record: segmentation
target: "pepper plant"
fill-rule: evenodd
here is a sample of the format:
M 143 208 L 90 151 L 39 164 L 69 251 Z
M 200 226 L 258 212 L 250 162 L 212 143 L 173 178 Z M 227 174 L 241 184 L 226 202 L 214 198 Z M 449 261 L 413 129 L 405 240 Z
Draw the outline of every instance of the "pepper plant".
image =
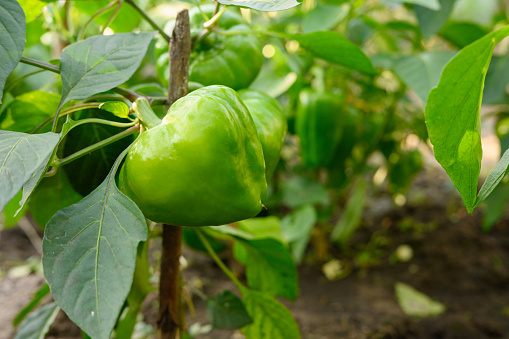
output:
M 329 224 L 340 206 L 341 218 L 326 229 L 333 242 L 344 244 L 359 223 L 368 186 L 367 177 L 386 169 L 391 194 L 403 194 L 422 165 L 421 153 L 404 145 L 409 136 L 432 141 L 436 156 L 460 192 L 469 212 L 483 201 L 505 177 L 509 160 L 507 151 L 478 193 L 477 188 L 482 151 L 480 140 L 480 107 L 485 79 L 495 45 L 509 34 L 506 17 L 497 16 L 499 29 L 471 27 L 469 35 L 457 35 L 460 24 L 450 20 L 454 1 L 328 1 L 260 0 L 193 3 L 172 19 L 161 16 L 163 1 L 120 0 L 85 2 L 77 1 L 3 0 L 0 4 L 0 203 L 5 225 L 13 225 L 28 211 L 44 231 L 42 262 L 47 283 L 16 318 L 17 338 L 42 338 L 61 309 L 82 329 L 84 338 L 131 338 L 146 295 L 153 290 L 149 261 L 149 244 L 163 238 L 159 280 L 160 307 L 159 338 L 190 337 L 185 322 L 179 264 L 181 242 L 209 254 L 238 289 L 204 297 L 212 326 L 223 329 L 240 329 L 247 338 L 301 338 L 298 323 L 276 297 L 297 300 L 298 288 L 296 262 L 302 262 L 312 227 L 318 222 Z M 221 260 L 218 252 L 229 248 L 246 270 L 245 283 Z M 418 21 L 376 20 L 380 12 L 401 7 Z M 437 35 L 460 50 L 456 55 L 449 45 L 436 52 L 423 50 L 429 39 Z M 287 208 L 287 216 L 255 217 Z M 37 308 L 40 301 L 50 292 L 55 302 Z M 372 165 L 373 154 L 382 154 L 384 165 Z

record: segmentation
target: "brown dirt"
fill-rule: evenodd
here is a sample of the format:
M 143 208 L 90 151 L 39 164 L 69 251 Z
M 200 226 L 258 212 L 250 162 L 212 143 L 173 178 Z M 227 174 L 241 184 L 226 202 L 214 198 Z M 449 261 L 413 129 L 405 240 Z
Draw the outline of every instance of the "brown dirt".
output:
M 332 248 L 327 259 L 337 258 L 354 266 L 353 272 L 345 278 L 337 281 L 328 281 L 321 271 L 321 262 L 314 261 L 311 248 L 309 259 L 300 269 L 300 297 L 295 303 L 283 301 L 290 309 L 297 320 L 305 339 L 368 339 L 396 338 L 457 339 L 509 338 L 509 217 L 504 218 L 489 234 L 483 234 L 480 227 L 482 215 L 480 211 L 467 215 L 449 181 L 432 171 L 419 177 L 410 193 L 406 207 L 396 208 L 385 194 L 374 192 L 368 203 L 361 228 L 355 235 L 346 250 Z M 12 338 L 11 320 L 43 281 L 36 274 L 14 280 L 7 278 L 0 280 L 0 339 Z M 416 319 L 405 315 L 398 306 L 394 293 L 394 284 L 399 281 L 404 282 L 446 305 L 448 310 L 441 316 L 424 319 Z M 202 284 L 205 294 L 212 295 L 226 289 L 235 289 L 207 256 L 195 252 L 184 251 L 190 265 L 184 272 L 185 281 L 195 284 Z M 14 229 L 0 233 L 0 267 L 6 270 L 11 262 L 24 259 L 35 254 L 33 248 L 20 230 Z M 79 331 L 64 320 L 60 320 L 52 331 L 52 338 L 79 338 Z M 405 263 L 391 263 L 391 255 L 400 244 L 410 245 L 415 253 L 412 260 Z M 207 324 L 203 302 L 195 296 L 196 317 L 187 316 L 188 325 L 196 322 Z M 239 333 L 214 330 L 198 338 L 239 338 Z M 148 323 L 155 322 L 154 295 L 146 303 L 144 314 Z M 371 260 L 359 260 L 364 257 L 367 252 Z

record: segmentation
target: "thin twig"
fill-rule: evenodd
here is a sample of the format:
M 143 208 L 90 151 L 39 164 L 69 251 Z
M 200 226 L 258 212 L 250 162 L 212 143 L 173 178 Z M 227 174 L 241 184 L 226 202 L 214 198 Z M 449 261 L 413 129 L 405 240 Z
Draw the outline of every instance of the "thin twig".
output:
M 162 35 L 165 40 L 169 43 L 171 39 L 166 33 L 163 28 L 162 28 L 141 8 L 138 5 L 134 0 L 124 0 L 135 9 L 150 25 Z

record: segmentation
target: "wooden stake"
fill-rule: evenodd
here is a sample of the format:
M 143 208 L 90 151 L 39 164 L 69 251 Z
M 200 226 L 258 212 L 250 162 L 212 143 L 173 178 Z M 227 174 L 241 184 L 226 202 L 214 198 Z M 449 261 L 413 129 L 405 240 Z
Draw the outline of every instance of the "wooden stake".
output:
M 182 236 L 183 228 L 179 226 L 167 225 L 163 225 L 162 246 L 161 274 L 160 279 L 160 305 L 158 325 L 158 339 L 178 339 L 184 326 L 184 311 L 181 307 L 181 286 L 179 276 L 179 260 L 181 253 Z M 169 48 L 170 58 L 170 76 L 167 109 L 177 100 L 188 93 L 188 79 L 189 59 L 191 48 L 191 40 L 189 18 L 188 10 L 182 10 L 177 16 L 175 28 L 172 35 Z

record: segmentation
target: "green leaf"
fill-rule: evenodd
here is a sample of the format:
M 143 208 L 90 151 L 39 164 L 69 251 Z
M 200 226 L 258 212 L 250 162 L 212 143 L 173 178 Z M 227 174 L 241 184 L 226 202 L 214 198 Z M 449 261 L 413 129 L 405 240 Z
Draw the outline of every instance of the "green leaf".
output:
M 238 229 L 245 232 L 252 234 L 254 239 L 272 238 L 277 240 L 283 243 L 283 237 L 281 231 L 281 226 L 279 218 L 273 216 L 268 217 L 260 218 L 253 218 L 241 221 L 238 222 Z
M 345 18 L 348 13 L 349 6 L 341 6 L 324 4 L 318 3 L 319 4 L 303 17 L 302 22 L 302 33 L 309 33 L 317 31 L 325 31 L 329 30 L 333 28 L 337 25 Z
M 424 38 L 428 38 L 437 33 L 447 21 L 453 9 L 456 0 L 440 0 L 441 9 L 437 11 L 421 6 L 417 5 L 413 8 L 416 14 L 422 34 Z
M 26 133 L 30 132 L 39 124 L 51 116 L 55 114 L 60 100 L 60 96 L 55 94 L 42 91 L 33 91 L 31 92 L 25 93 L 15 98 L 7 108 L 5 112 L 5 117 L 0 126 L 1 129 Z
M 125 103 L 121 101 L 109 101 L 111 102 L 106 102 L 101 104 L 98 108 L 109 112 L 120 118 L 127 118 L 129 115 L 129 108 L 126 103 Z
M 450 61 L 444 69 L 438 86 L 430 92 L 425 112 L 426 122 L 431 142 L 434 146 L 435 158 L 444 168 L 460 193 L 468 212 L 472 212 L 476 199 L 478 182 L 482 157 L 480 112 L 484 81 L 495 45 L 502 39 L 509 34 L 509 25 L 488 35 L 463 49 Z
M 505 151 L 505 152 L 500 160 L 495 167 L 488 176 L 485 181 L 479 192 L 476 200 L 474 206 L 474 208 L 479 206 L 492 192 L 507 174 L 509 170 L 509 149 Z
M 24 49 L 26 32 L 25 31 L 25 15 L 22 8 L 16 0 L 3 0 L 0 4 L 0 103 L 2 102 L 3 90 L 7 78 L 17 65 L 22 55 Z
M 496 187 L 490 195 L 486 198 L 484 205 L 485 206 L 483 219 L 482 222 L 482 228 L 484 232 L 489 232 L 502 217 L 506 209 L 507 203 L 509 200 L 509 183 L 503 182 Z
M 266 11 L 268 12 L 285 10 L 296 6 L 300 4 L 300 3 L 294 0 L 280 0 L 276 1 L 266 0 L 218 0 L 218 2 L 224 5 L 229 6 L 236 6 L 254 9 L 260 11 Z
M 60 139 L 60 135 L 55 133 L 50 132 L 43 134 L 32 135 L 23 133 L 0 130 L 0 211 L 2 211 L 7 203 L 23 188 L 22 206 L 35 186 L 34 181 L 38 181 L 45 170 L 48 162 L 53 154 L 54 150 Z
M 287 248 L 281 243 L 274 239 L 267 239 L 241 240 L 235 242 L 234 249 L 235 258 L 246 265 L 246 274 L 248 285 L 255 289 L 263 291 L 271 295 L 284 297 L 290 300 L 296 300 L 298 287 L 297 271 L 292 258 Z
M 127 81 L 139 67 L 155 32 L 148 33 L 124 33 L 107 36 L 94 36 L 68 46 L 63 51 L 61 56 L 60 71 L 62 79 L 62 96 L 60 107 L 71 100 L 76 99 L 85 99 L 95 94 L 109 90 Z
M 290 244 L 292 256 L 296 263 L 301 263 L 310 237 L 311 231 L 315 224 L 317 219 L 316 211 L 312 205 L 304 205 L 304 206 L 291 212 L 281 220 L 281 227 L 284 240 Z
M 50 293 L 49 285 L 45 284 L 35 293 L 35 294 L 32 300 L 18 313 L 13 321 L 13 324 L 15 327 L 19 325 L 26 317 L 41 301 L 44 297 Z
M 26 22 L 27 24 L 36 19 L 42 13 L 43 9 L 47 4 L 48 3 L 43 1 L 37 0 L 18 0 L 18 1 L 22 8 L 24 12 L 26 18 Z
M 398 303 L 405 314 L 411 316 L 422 318 L 428 317 L 437 316 L 445 312 L 446 308 L 443 304 L 433 300 L 426 295 L 410 286 L 400 282 L 395 283 L 395 291 Z
M 42 307 L 38 310 L 30 314 L 19 326 L 19 328 L 15 335 L 14 339 L 44 339 L 50 327 L 53 323 L 57 315 L 60 310 L 56 303 L 51 303 Z
M 364 206 L 364 202 L 366 197 L 366 181 L 361 177 L 352 189 L 352 192 L 340 218 L 334 227 L 330 236 L 333 241 L 339 244 L 344 245 L 351 237 L 354 231 L 356 230 L 360 223 Z
M 245 289 L 241 291 L 243 301 L 247 311 L 253 321 L 253 323 L 244 327 L 242 330 L 247 339 L 258 339 L 262 338 L 279 339 L 300 339 L 301 335 L 298 325 L 288 309 L 268 294 L 261 292 Z
M 441 9 L 441 5 L 439 1 L 440 0 L 388 0 L 388 1 L 397 3 L 401 3 L 417 5 L 428 8 L 435 11 L 439 11 Z
M 83 197 L 73 189 L 65 172 L 63 169 L 59 169 L 55 175 L 43 179 L 32 194 L 28 204 L 32 216 L 36 222 L 44 228 L 53 215 L 59 210 L 79 202 Z
M 281 76 L 274 74 L 273 70 L 269 70 L 265 66 L 255 80 L 250 86 L 250 88 L 264 92 L 270 96 L 276 98 L 285 93 L 294 85 L 297 79 L 297 74 L 293 72 L 286 73 L 286 74 Z
M 300 46 L 310 52 L 315 56 L 331 63 L 338 64 L 350 69 L 372 75 L 376 73 L 374 68 L 370 60 L 359 47 L 343 36 L 338 33 L 330 31 L 323 31 L 304 34 L 284 34 L 285 37 L 299 42 Z
M 126 151 L 117 160 L 108 176 L 98 188 L 78 203 L 57 212 L 47 224 L 43 244 L 43 255 L 42 259 L 45 277 L 51 288 L 53 297 L 71 319 L 75 323 L 93 338 L 109 338 L 132 284 L 138 243 L 147 239 L 147 228 L 144 216 L 135 204 L 118 190 L 115 183 L 115 173 Z
M 214 328 L 223 329 L 237 329 L 253 322 L 246 310 L 244 305 L 240 299 L 230 291 L 224 291 L 208 299 L 206 305 L 207 314 L 211 321 Z
M 424 103 L 426 103 L 429 92 L 438 84 L 442 70 L 447 63 L 455 54 L 454 52 L 440 52 L 424 52 L 419 54 L 408 56 L 403 56 L 396 59 L 393 64 L 392 68 L 394 71 L 409 88 L 415 92 Z

